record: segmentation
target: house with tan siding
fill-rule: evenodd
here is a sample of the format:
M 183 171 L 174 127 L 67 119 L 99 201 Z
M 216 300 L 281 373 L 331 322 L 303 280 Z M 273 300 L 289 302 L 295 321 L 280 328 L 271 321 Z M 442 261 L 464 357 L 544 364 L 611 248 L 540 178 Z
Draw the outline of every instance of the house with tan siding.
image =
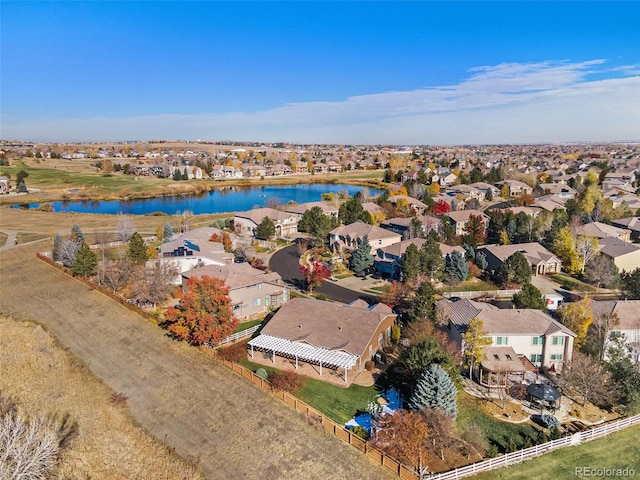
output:
M 280 308 L 261 330 L 259 335 L 248 342 L 248 348 L 252 361 L 266 365 L 295 370 L 303 374 L 347 387 L 365 367 L 366 362 L 373 359 L 391 339 L 391 327 L 396 323 L 396 316 L 388 306 L 380 303 L 371 305 L 362 300 L 357 300 L 348 305 L 305 298 L 294 298 Z

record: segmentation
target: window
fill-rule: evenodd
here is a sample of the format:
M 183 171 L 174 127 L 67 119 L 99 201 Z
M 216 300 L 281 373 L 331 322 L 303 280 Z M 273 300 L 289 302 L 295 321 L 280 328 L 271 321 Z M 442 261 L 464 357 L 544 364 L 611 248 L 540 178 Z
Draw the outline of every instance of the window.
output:
M 563 357 L 563 355 L 561 354 L 551 354 L 550 358 L 552 362 L 553 361 L 561 361 Z
M 531 362 L 535 364 L 537 363 L 541 363 L 542 361 L 542 355 L 540 354 L 531 354 L 530 359 Z
M 383 335 L 384 334 L 380 333 L 378 339 L 378 345 L 381 346 L 382 346 L 383 342 Z
M 262 303 L 262 298 L 260 297 L 256 297 L 253 302 L 253 306 L 260 306 Z
M 508 337 L 504 336 L 505 337 L 496 337 L 495 345 L 507 345 L 508 341 Z
M 535 345 L 543 345 L 544 343 L 544 337 L 542 336 L 535 336 L 537 337 L 532 337 L 532 344 Z
M 270 295 L 266 294 L 268 295 L 265 295 L 265 305 L 268 306 L 270 305 Z
M 564 337 L 560 337 L 554 336 L 556 337 L 552 337 L 552 345 L 564 345 Z
M 610 335 L 611 338 L 618 338 L 622 336 L 622 335 L 621 331 L 611 331 L 609 335 Z

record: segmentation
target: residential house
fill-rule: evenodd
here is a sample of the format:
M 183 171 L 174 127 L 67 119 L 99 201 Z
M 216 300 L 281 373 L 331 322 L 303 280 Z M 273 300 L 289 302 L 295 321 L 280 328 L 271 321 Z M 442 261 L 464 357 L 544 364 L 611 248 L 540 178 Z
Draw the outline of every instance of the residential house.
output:
M 11 186 L 9 177 L 7 176 L 0 176 L 0 193 L 7 193 L 11 190 Z
M 424 213 L 428 208 L 428 206 L 422 202 L 412 197 L 403 195 L 395 195 L 388 198 L 390 202 L 397 206 L 398 202 L 406 202 L 410 209 L 412 213 L 416 215 L 420 215 Z
M 222 167 L 223 174 L 225 178 L 230 179 L 243 178 L 244 175 L 242 169 L 236 167 L 232 165 L 226 165 Z
M 497 183 L 501 188 L 506 184 L 509 190 L 509 196 L 519 196 L 525 194 L 532 195 L 533 191 L 532 187 L 525 183 L 517 180 L 505 180 L 505 181 Z
M 614 263 L 620 272 L 625 271 L 630 272 L 640 267 L 640 245 L 627 242 L 615 237 L 607 237 L 599 240 L 599 250 L 601 254 L 611 259 Z
M 290 213 L 298 216 L 298 221 L 300 220 L 305 212 L 315 207 L 320 207 L 324 214 L 337 218 L 338 216 L 339 209 L 332 205 L 321 201 L 316 202 L 308 202 L 300 204 L 290 205 L 285 206 L 285 213 Z
M 575 229 L 576 234 L 580 236 L 587 236 L 602 239 L 610 237 L 616 238 L 625 242 L 630 242 L 630 230 L 617 227 L 599 222 L 592 222 L 580 226 Z
M 535 198 L 532 207 L 539 208 L 547 211 L 552 212 L 557 209 L 566 210 L 565 204 L 568 198 L 559 197 L 558 195 L 547 195 Z
M 367 237 L 371 248 L 371 253 L 375 254 L 376 250 L 401 241 L 402 239 L 401 235 L 385 229 L 365 223 L 360 220 L 351 224 L 338 227 L 330 232 L 329 237 L 329 244 L 331 249 L 339 251 L 343 249 L 351 251 L 355 250 L 362 241 Z
M 619 228 L 625 229 L 630 231 L 630 237 L 631 241 L 636 242 L 640 242 L 640 218 L 636 216 L 636 217 L 619 218 L 619 219 L 612 220 L 612 225 Z
M 539 184 L 538 191 L 543 195 L 556 195 L 561 198 L 574 198 L 577 193 L 577 191 L 567 185 L 560 183 L 545 183 L 543 184 Z
M 292 163 L 292 169 L 293 173 L 298 174 L 305 174 L 309 173 L 307 161 L 297 160 Z
M 419 238 L 405 240 L 388 246 L 377 249 L 374 261 L 374 268 L 379 272 L 393 279 L 401 279 L 401 262 L 403 256 L 410 245 L 414 245 L 420 250 L 427 239 Z M 451 246 L 441 243 L 439 244 L 443 257 L 455 251 L 460 252 L 464 257 L 465 253 L 464 248 L 457 246 Z
M 314 165 L 313 170 L 314 174 L 325 174 L 329 173 L 329 168 L 327 164 L 318 162 Z
M 559 273 L 561 270 L 562 262 L 558 257 L 538 243 L 536 242 L 506 245 L 492 245 L 479 247 L 478 251 L 484 253 L 486 257 L 489 271 L 494 271 L 508 258 L 516 252 L 521 252 L 530 263 L 533 275 L 543 275 L 551 273 Z
M 633 186 L 635 179 L 635 171 L 628 171 L 626 172 L 611 172 L 606 174 L 602 182 L 602 190 L 614 189 L 632 193 L 636 190 Z
M 619 194 L 617 191 L 616 194 L 611 194 L 603 191 L 603 196 L 611 199 L 614 207 L 617 207 L 624 204 L 630 209 L 634 212 L 640 211 L 640 196 L 632 193 L 623 194 Z
M 427 215 L 422 216 L 410 217 L 397 217 L 385 220 L 380 223 L 380 227 L 401 235 L 403 239 L 407 239 L 410 225 L 414 218 L 418 219 L 422 226 L 420 234 L 426 236 L 430 231 L 435 230 L 439 235 L 441 232 L 442 221 L 438 218 Z
M 452 211 L 447 213 L 443 219 L 446 221 L 448 220 L 455 228 L 455 235 L 465 235 L 465 226 L 469 219 L 472 215 L 477 216 L 481 218 L 486 229 L 489 223 L 489 217 L 479 210 L 463 210 L 459 211 Z
M 333 160 L 329 160 L 326 165 L 329 173 L 338 173 L 342 172 L 343 169 L 341 164 Z
M 419 170 L 412 169 L 402 174 L 401 178 L 401 182 L 404 184 L 408 181 L 417 181 L 419 176 Z
M 489 184 L 485 182 L 476 182 L 468 185 L 470 187 L 479 190 L 483 193 L 483 197 L 484 199 L 487 195 L 490 190 L 494 199 L 500 197 L 500 189 L 493 185 Z
M 229 294 L 234 314 L 237 318 L 244 318 L 268 312 L 287 303 L 289 296 L 287 288 L 279 274 L 275 272 L 267 272 L 251 267 L 248 263 L 224 265 L 209 265 L 197 267 L 182 274 L 184 291 L 189 278 L 215 277 L 223 281 L 229 288 Z
M 277 237 L 283 237 L 287 238 L 297 236 L 297 231 L 298 219 L 297 215 L 280 211 L 272 208 L 258 208 L 248 211 L 235 213 L 234 220 L 234 229 L 238 235 L 247 236 L 255 236 L 255 230 L 260 223 L 267 217 L 271 219 L 275 225 Z
M 572 361 L 573 341 L 576 334 L 544 312 L 534 309 L 500 309 L 492 304 L 463 299 L 456 301 L 443 299 L 436 302 L 436 316 L 448 326 L 447 330 L 450 337 L 462 352 L 464 348 L 463 335 L 466 331 L 470 321 L 475 318 L 481 320 L 483 330 L 492 341 L 492 347 L 511 347 L 516 355 L 525 363 L 529 361 L 536 367 L 557 370 L 561 370 L 563 365 Z
M 290 175 L 293 173 L 292 168 L 285 164 L 276 164 L 267 168 L 267 176 L 281 176 Z
M 248 342 L 248 346 L 252 361 L 259 363 L 284 369 L 294 369 L 300 373 L 333 383 L 349 386 L 359 372 L 363 371 L 367 362 L 375 359 L 378 352 L 391 341 L 391 329 L 396 321 L 396 316 L 389 307 L 383 304 L 368 305 L 360 299 L 348 305 L 311 299 L 294 298 L 280 308 L 261 330 L 259 335 Z
M 604 325 L 609 324 L 609 327 L 606 333 L 604 348 L 605 358 L 607 358 L 607 349 L 616 341 L 620 341 L 624 346 L 633 363 L 640 363 L 640 300 L 606 300 L 604 301 L 592 301 L 592 308 L 595 319 L 590 328 L 594 328 L 596 324 Z M 609 322 L 597 317 L 609 317 Z

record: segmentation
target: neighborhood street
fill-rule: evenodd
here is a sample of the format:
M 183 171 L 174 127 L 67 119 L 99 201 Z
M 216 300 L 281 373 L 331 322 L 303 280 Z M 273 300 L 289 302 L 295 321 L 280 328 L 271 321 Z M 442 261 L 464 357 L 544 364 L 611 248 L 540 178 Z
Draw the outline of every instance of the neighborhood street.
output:
M 270 268 L 281 276 L 284 281 L 303 291 L 305 290 L 304 279 L 300 270 L 300 266 L 299 262 L 300 256 L 296 245 L 290 245 L 278 251 L 271 257 L 270 264 Z M 360 298 L 367 300 L 370 304 L 377 302 L 377 298 L 373 295 L 369 295 L 358 291 L 355 287 L 366 285 L 369 280 L 362 280 L 354 278 L 346 279 L 335 283 L 331 281 L 326 281 L 320 286 L 315 288 L 313 292 L 325 294 L 328 299 L 344 303 L 349 303 Z M 340 284 L 348 284 L 353 288 L 348 288 Z

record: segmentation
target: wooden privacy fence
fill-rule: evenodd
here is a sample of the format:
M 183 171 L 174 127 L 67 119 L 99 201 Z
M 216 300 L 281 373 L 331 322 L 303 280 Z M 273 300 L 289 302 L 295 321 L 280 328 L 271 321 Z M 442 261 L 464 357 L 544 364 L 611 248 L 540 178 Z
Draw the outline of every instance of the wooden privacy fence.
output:
M 280 399 L 305 416 L 311 424 L 317 425 L 330 432 L 338 438 L 361 451 L 379 464 L 392 471 L 402 480 L 415 480 L 420 478 L 414 468 L 403 464 L 376 448 L 341 425 L 336 423 L 318 411 L 287 392 L 275 389 L 268 381 L 240 364 L 223 359 L 209 346 L 202 346 L 201 350 L 213 356 L 234 372 L 247 379 L 264 391 L 270 393 Z M 640 425 L 640 414 L 634 416 L 608 423 L 592 429 L 501 456 L 451 470 L 447 472 L 427 475 L 425 478 L 436 480 L 452 480 L 468 477 L 479 473 L 520 463 L 525 460 L 539 456 L 557 449 L 578 444 L 605 436 L 612 432 L 634 425 Z M 109 290 L 82 277 L 73 277 L 78 281 L 100 292 L 152 322 L 157 324 L 156 317 L 121 298 Z M 69 269 L 54 262 L 45 254 L 37 253 L 37 258 L 69 275 Z M 248 336 L 258 329 L 259 325 L 225 338 L 220 344 L 232 342 L 235 335 Z
M 110 290 L 105 288 L 102 286 L 90 281 L 84 277 L 76 276 L 74 279 L 96 290 L 145 318 L 154 324 L 158 324 L 158 319 L 153 315 L 147 312 L 136 305 L 128 302 Z M 55 262 L 45 254 L 37 253 L 37 258 L 45 262 L 70 276 L 70 270 L 67 268 Z
M 252 371 L 237 363 L 223 359 L 207 346 L 201 349 L 212 355 L 234 372 L 247 379 L 264 391 L 270 393 L 283 401 L 297 411 L 305 416 L 310 424 L 318 426 L 331 433 L 341 440 L 353 446 L 381 465 L 394 472 L 400 479 L 413 480 L 419 479 L 413 468 L 405 465 L 374 447 L 368 442 L 357 436 L 350 430 L 328 418 L 317 410 L 290 394 L 274 388 L 269 381 L 257 375 Z

